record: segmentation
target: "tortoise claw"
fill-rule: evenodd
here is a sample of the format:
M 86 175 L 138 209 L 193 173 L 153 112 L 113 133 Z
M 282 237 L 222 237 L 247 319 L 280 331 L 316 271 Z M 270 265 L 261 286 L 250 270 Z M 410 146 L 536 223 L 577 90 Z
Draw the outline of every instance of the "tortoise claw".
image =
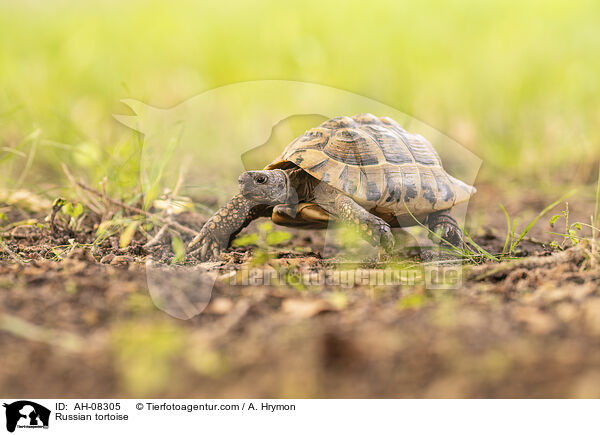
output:
M 440 237 L 438 238 L 431 234 L 428 237 L 435 243 L 441 245 L 450 245 L 457 248 L 462 248 L 464 236 L 461 229 L 451 217 L 447 216 L 439 216 L 436 221 L 430 222 L 430 229 Z
M 201 261 L 205 261 L 207 260 L 207 256 L 208 246 L 209 246 L 206 242 L 202 247 L 200 253 L 200 259 Z
M 198 259 L 203 262 L 210 261 L 218 260 L 224 248 L 217 238 L 208 231 L 203 230 L 198 238 L 198 244 L 200 245 L 198 251 Z

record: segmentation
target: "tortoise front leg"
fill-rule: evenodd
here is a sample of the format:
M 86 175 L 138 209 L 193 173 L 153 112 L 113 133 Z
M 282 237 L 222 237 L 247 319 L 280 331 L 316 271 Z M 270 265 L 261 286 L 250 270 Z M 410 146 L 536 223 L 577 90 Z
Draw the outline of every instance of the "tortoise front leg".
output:
M 254 219 L 265 216 L 271 216 L 272 206 L 257 204 L 249 201 L 241 195 L 235 195 L 227 204 L 222 207 L 207 221 L 198 235 L 192 241 L 188 246 L 189 248 L 199 243 L 200 245 L 199 260 L 204 261 L 217 260 L 222 252 L 228 247 L 235 236 Z
M 436 212 L 429 215 L 427 223 L 431 231 L 437 234 L 439 237 L 430 234 L 429 238 L 436 243 L 439 244 L 446 242 L 455 247 L 460 248 L 463 246 L 464 234 L 454 218 L 450 214 L 446 209 L 445 211 Z
M 375 246 L 379 245 L 383 247 L 388 254 L 391 254 L 394 246 L 394 238 L 389 224 L 382 219 L 372 214 L 358 204 L 352 199 L 343 195 L 339 195 L 335 201 L 335 207 L 329 211 L 343 221 L 349 223 L 357 228 L 369 243 Z

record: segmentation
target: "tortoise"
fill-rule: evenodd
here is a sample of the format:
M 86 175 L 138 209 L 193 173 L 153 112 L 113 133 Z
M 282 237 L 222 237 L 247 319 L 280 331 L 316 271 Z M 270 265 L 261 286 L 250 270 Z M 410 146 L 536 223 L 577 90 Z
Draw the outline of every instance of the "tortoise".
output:
M 475 188 L 451 176 L 444 170 L 439 156 L 431 144 L 421 135 L 409 133 L 389 117 L 379 117 L 366 113 L 350 117 L 342 116 L 329 119 L 317 127 L 310 129 L 290 143 L 279 156 L 262 170 L 245 172 L 238 177 L 239 193 L 209 219 L 189 246 L 200 243 L 198 250 L 200 261 L 215 260 L 227 248 L 234 237 L 253 220 L 260 217 L 271 217 L 275 224 L 307 228 L 326 228 L 330 220 L 338 220 L 354 224 L 372 245 L 380 244 L 389 254 L 395 246 L 391 228 L 425 223 L 445 241 L 456 246 L 462 243 L 463 233 L 449 212 L 452 207 L 467 200 L 476 192 Z

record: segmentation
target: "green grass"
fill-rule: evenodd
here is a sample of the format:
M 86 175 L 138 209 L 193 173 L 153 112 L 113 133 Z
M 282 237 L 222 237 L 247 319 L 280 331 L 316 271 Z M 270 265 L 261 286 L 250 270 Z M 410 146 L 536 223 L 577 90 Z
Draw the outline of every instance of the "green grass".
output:
M 500 203 L 499 206 L 504 214 L 507 226 L 504 246 L 501 252 L 491 252 L 485 249 L 475 242 L 467 230 L 463 227 L 460 227 L 464 234 L 464 246 L 458 246 L 451 244 L 418 220 L 405 204 L 406 210 L 418 225 L 426 231 L 435 244 L 440 244 L 439 249 L 455 256 L 463 259 L 475 264 L 485 261 L 499 262 L 509 259 L 514 259 L 514 254 L 521 243 L 541 218 L 558 205 L 577 192 L 572 190 L 547 206 L 542 210 L 525 226 L 521 232 L 517 234 L 517 219 L 512 220 L 506 208 Z M 584 238 L 575 234 L 575 231 L 581 231 L 584 226 L 591 228 L 593 234 L 596 229 L 592 226 L 576 222 L 569 226 L 568 215 L 568 203 L 566 211 L 561 215 L 555 215 L 549 220 L 552 225 L 561 217 L 565 216 L 567 229 L 564 234 L 558 233 L 550 233 L 568 238 L 575 242 Z

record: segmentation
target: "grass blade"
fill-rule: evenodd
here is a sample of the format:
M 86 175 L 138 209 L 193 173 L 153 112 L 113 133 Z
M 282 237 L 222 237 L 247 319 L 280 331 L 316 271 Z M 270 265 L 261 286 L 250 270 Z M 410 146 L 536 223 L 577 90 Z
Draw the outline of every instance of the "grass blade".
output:
M 462 226 L 461 229 L 462 230 L 467 242 L 473 246 L 477 249 L 479 254 L 483 256 L 492 261 L 499 261 L 499 258 L 498 258 L 483 248 L 473 240 L 467 231 Z
M 517 219 L 515 218 L 512 223 L 511 238 L 511 240 L 509 250 L 509 255 L 513 254 L 512 253 L 513 247 L 513 242 L 515 239 L 516 229 Z
M 507 232 L 504 246 L 500 256 L 502 259 L 505 255 L 511 240 L 511 223 L 509 215 L 505 207 L 500 202 L 500 207 L 502 210 L 505 216 L 507 225 Z

